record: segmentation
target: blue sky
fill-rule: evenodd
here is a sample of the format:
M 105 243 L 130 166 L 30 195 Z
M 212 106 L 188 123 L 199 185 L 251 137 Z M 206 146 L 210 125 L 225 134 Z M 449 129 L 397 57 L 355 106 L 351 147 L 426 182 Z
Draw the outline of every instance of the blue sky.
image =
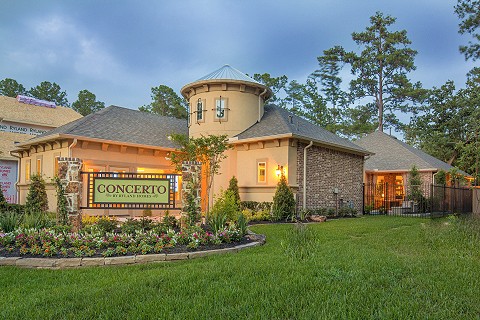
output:
M 287 75 L 289 79 L 304 82 L 307 76 L 317 68 L 317 56 L 334 45 L 341 45 L 350 50 L 356 49 L 350 35 L 364 30 L 376 10 L 397 17 L 394 29 L 405 29 L 414 49 L 418 51 L 416 59 L 417 70 L 409 75 L 413 81 L 421 81 L 425 87 L 439 86 L 451 78 L 459 88 L 464 85 L 466 73 L 475 65 L 471 62 L 466 62 L 458 50 L 459 45 L 467 43 L 468 38 L 458 34 L 458 19 L 454 13 L 455 1 L 439 0 L 306 0 L 288 1 L 246 0 L 238 1 L 218 0 L 157 1 L 83 0 L 43 1 L 3 0 L 0 4 L 0 79 L 12 78 L 23 84 L 27 89 L 45 80 L 58 83 L 68 94 L 69 103 L 75 101 L 80 90 L 88 89 L 108 105 L 114 104 L 135 109 L 151 101 L 150 94 L 151 87 L 163 84 L 170 86 L 178 93 L 181 87 L 228 63 L 247 74 L 268 72 L 273 76 Z

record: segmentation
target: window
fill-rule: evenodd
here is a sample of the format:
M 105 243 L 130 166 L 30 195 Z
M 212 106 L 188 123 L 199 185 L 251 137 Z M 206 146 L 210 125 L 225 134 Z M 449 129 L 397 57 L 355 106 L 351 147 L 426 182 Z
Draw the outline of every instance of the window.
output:
M 257 165 L 257 182 L 260 183 L 266 183 L 266 162 L 258 162 Z
M 39 156 L 36 160 L 36 172 L 39 176 L 40 175 L 42 174 L 42 158 L 40 157 Z
M 54 156 L 54 175 L 57 176 L 59 175 L 59 162 L 60 154 L 58 153 L 57 152 Z
M 31 172 L 31 161 L 29 158 L 27 161 L 26 159 L 25 170 L 25 180 L 28 181 L 30 180 Z
M 196 116 L 197 122 L 199 122 L 203 121 L 203 101 L 199 98 L 197 102 L 196 112 Z
M 219 98 L 215 99 L 215 120 L 218 121 L 227 121 L 227 100 L 229 99 L 220 96 Z

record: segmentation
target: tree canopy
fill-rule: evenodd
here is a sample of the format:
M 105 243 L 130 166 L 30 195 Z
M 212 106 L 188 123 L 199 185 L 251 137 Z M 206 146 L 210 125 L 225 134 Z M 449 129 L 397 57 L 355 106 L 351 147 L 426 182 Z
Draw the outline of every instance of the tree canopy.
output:
M 6 78 L 0 81 L 0 95 L 11 97 L 15 97 L 18 95 L 24 95 L 26 91 L 25 87 L 21 84 L 16 81 L 16 80 L 10 78 Z
M 84 116 L 99 111 L 105 107 L 105 103 L 96 100 L 96 95 L 87 90 L 81 90 L 78 95 L 78 99 L 72 103 L 72 109 Z
M 455 7 L 455 12 L 461 20 L 459 24 L 459 34 L 470 34 L 473 39 L 468 42 L 468 45 L 464 45 L 460 46 L 460 52 L 463 53 L 466 59 L 471 59 L 474 61 L 480 58 L 480 31 L 479 33 L 480 25 L 480 0 L 458 0 L 457 4 Z
M 165 85 L 160 85 L 157 87 L 153 87 L 151 90 L 151 96 L 153 101 L 149 104 L 144 106 L 138 107 L 140 111 L 152 113 L 164 116 L 169 116 L 182 119 L 187 119 L 187 108 L 188 104 L 185 99 L 181 98 L 175 93 L 173 89 Z
M 38 85 L 30 89 L 27 94 L 35 98 L 53 102 L 58 106 L 62 106 L 69 107 L 69 104 L 67 98 L 67 94 L 65 91 L 61 91 L 61 87 L 58 84 L 47 81 L 43 81 Z

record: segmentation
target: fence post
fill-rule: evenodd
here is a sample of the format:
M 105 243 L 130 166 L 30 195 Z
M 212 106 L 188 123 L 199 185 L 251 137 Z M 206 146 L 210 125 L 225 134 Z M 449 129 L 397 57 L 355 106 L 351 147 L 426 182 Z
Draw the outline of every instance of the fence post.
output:
M 366 214 L 365 213 L 365 183 L 363 183 L 362 186 L 362 215 Z
M 434 198 L 434 185 L 433 182 L 430 186 L 430 216 L 432 219 L 433 215 Z

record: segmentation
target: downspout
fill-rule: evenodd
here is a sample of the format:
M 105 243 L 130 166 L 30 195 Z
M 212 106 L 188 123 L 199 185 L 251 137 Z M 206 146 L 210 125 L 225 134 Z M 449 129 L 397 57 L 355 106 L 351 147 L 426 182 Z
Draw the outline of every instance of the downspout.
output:
M 9 151 L 10 155 L 18 159 L 19 159 L 18 162 L 17 168 L 18 168 L 17 172 L 18 174 L 17 181 L 15 182 L 16 198 L 17 196 L 16 203 L 18 204 L 20 199 L 19 198 L 19 190 L 18 183 L 20 182 L 21 174 L 21 157 L 13 154 L 13 151 Z
M 71 151 L 73 147 L 75 147 L 77 143 L 77 138 L 74 138 L 74 139 L 71 145 L 68 146 L 68 157 L 71 158 L 72 156 L 72 151 Z
M 260 122 L 262 116 L 261 113 L 261 100 L 263 96 L 264 95 L 266 94 L 268 89 L 267 88 L 259 95 L 258 112 L 258 122 Z
M 306 210 L 306 182 L 307 172 L 306 174 L 307 166 L 307 149 L 313 146 L 313 141 L 309 141 L 311 142 L 304 148 L 304 152 L 303 171 L 303 210 Z

